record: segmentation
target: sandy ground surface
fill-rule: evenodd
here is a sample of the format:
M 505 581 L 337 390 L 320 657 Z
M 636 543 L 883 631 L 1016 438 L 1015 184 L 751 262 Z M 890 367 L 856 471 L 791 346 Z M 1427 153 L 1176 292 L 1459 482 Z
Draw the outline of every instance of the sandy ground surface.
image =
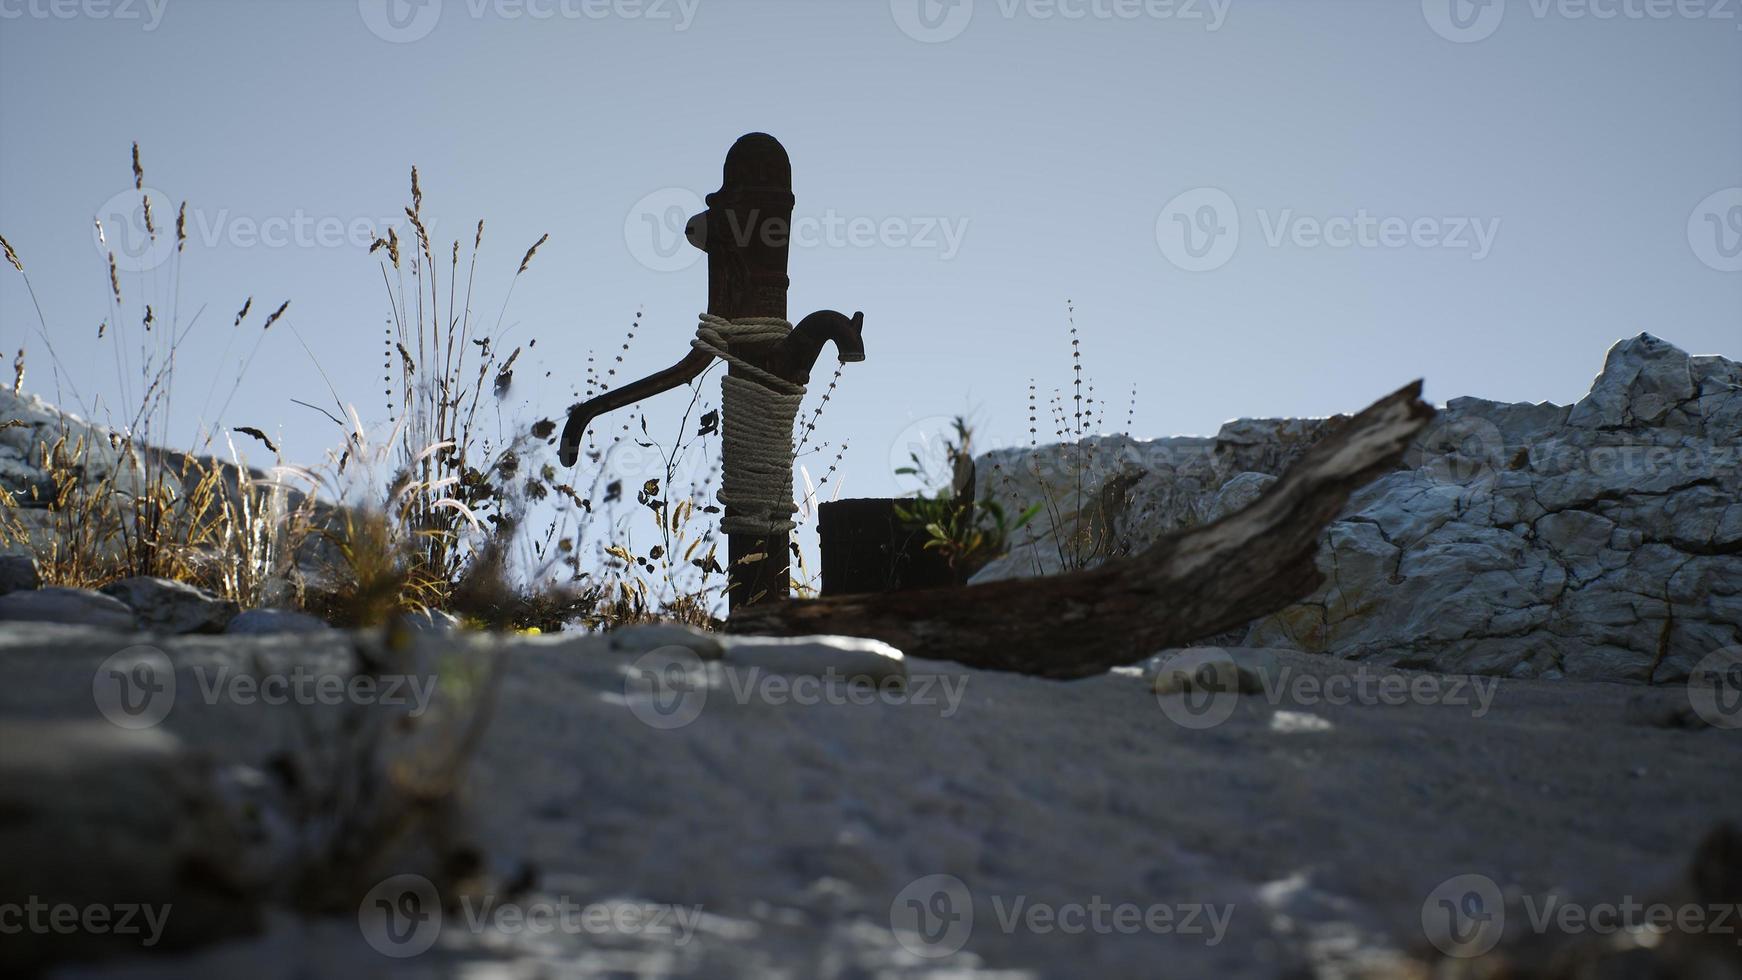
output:
M 647 663 L 584 639 L 517 640 L 468 795 L 476 833 L 502 877 L 530 869 L 529 890 L 439 915 L 439 929 L 397 945 L 350 919 L 305 920 L 275 913 L 266 935 L 176 957 L 150 956 L 58 971 L 56 977 L 404 977 L 523 978 L 582 976 L 1309 977 L 1409 975 L 1412 960 L 1434 956 L 1422 919 L 1449 879 L 1480 874 L 1503 890 L 1509 908 L 1552 896 L 1580 903 L 1657 895 L 1672 887 L 1699 837 L 1720 819 L 1742 817 L 1742 731 L 1665 729 L 1629 721 L 1629 699 L 1686 703 L 1686 691 L 1578 682 L 1440 678 L 1279 652 L 1288 690 L 1208 700 L 1155 695 L 1137 670 L 1061 684 L 912 658 L 905 692 L 836 683 L 796 688 L 777 675 L 675 658 L 651 682 Z M 0 633 L 0 720 L 93 718 L 91 672 L 123 642 L 83 632 L 12 628 Z M 222 758 L 252 763 L 292 730 L 291 708 L 177 703 L 162 726 Z M 161 643 L 182 675 L 238 656 L 233 637 Z M 333 655 L 338 638 L 250 641 L 311 664 Z M 1327 699 L 1313 684 L 1335 675 L 1361 681 Z M 1416 685 L 1404 704 L 1380 679 L 1389 675 Z

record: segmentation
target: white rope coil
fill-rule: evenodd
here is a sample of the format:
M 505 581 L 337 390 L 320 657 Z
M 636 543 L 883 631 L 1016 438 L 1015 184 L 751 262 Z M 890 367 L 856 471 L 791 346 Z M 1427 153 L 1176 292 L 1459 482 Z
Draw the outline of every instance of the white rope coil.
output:
M 720 525 L 727 534 L 785 534 L 797 527 L 791 518 L 797 511 L 793 487 L 793 428 L 807 387 L 786 380 L 743 358 L 740 353 L 783 340 L 793 328 L 783 317 L 749 317 L 730 320 L 703 313 L 692 346 L 724 360 L 740 373 L 722 378 L 722 488 L 717 496 L 728 510 Z

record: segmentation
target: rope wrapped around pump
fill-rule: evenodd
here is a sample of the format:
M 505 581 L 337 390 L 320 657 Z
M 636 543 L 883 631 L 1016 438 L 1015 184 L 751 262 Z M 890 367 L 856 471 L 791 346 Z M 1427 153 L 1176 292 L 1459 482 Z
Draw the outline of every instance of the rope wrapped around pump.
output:
M 748 317 L 729 320 L 704 312 L 691 347 L 716 356 L 738 371 L 722 378 L 722 414 L 723 472 L 719 500 L 728 509 L 720 525 L 725 534 L 789 534 L 796 526 L 791 517 L 798 511 L 793 492 L 794 426 L 807 386 L 783 379 L 733 352 L 782 341 L 793 329 L 791 323 L 780 317 Z

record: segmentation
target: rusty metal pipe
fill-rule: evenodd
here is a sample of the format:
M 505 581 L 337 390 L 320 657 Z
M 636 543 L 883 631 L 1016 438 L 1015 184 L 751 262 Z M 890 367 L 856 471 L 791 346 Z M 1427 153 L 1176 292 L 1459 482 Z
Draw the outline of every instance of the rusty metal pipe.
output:
M 691 381 L 705 370 L 714 358 L 705 351 L 693 350 L 679 362 L 665 370 L 607 392 L 571 408 L 559 445 L 559 459 L 563 466 L 572 466 L 577 462 L 581 443 L 591 422 L 599 416 L 630 404 L 664 392 Z
M 866 359 L 862 336 L 864 314 L 858 311 L 850 318 L 834 310 L 822 310 L 805 317 L 779 345 L 775 354 L 778 374 L 798 383 L 806 383 L 825 343 L 834 343 L 841 362 L 857 362 Z

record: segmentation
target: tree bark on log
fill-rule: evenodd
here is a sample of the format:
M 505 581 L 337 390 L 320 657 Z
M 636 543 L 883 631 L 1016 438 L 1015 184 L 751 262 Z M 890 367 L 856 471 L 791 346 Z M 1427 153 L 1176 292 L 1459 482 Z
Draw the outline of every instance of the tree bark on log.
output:
M 1353 492 L 1394 467 L 1436 412 L 1420 399 L 1420 380 L 1373 404 L 1313 445 L 1270 489 L 1248 507 L 1214 523 L 1169 535 L 1136 556 L 1111 560 L 1091 570 L 1033 579 L 1008 580 L 967 587 L 786 601 L 735 609 L 726 627 L 729 632 L 792 635 L 829 633 L 878 638 L 920 657 L 952 660 L 971 666 L 1059 679 L 1081 678 L 1140 661 L 1162 650 L 1245 624 L 1307 596 L 1324 581 L 1315 560 L 1323 530 L 1342 511 Z

